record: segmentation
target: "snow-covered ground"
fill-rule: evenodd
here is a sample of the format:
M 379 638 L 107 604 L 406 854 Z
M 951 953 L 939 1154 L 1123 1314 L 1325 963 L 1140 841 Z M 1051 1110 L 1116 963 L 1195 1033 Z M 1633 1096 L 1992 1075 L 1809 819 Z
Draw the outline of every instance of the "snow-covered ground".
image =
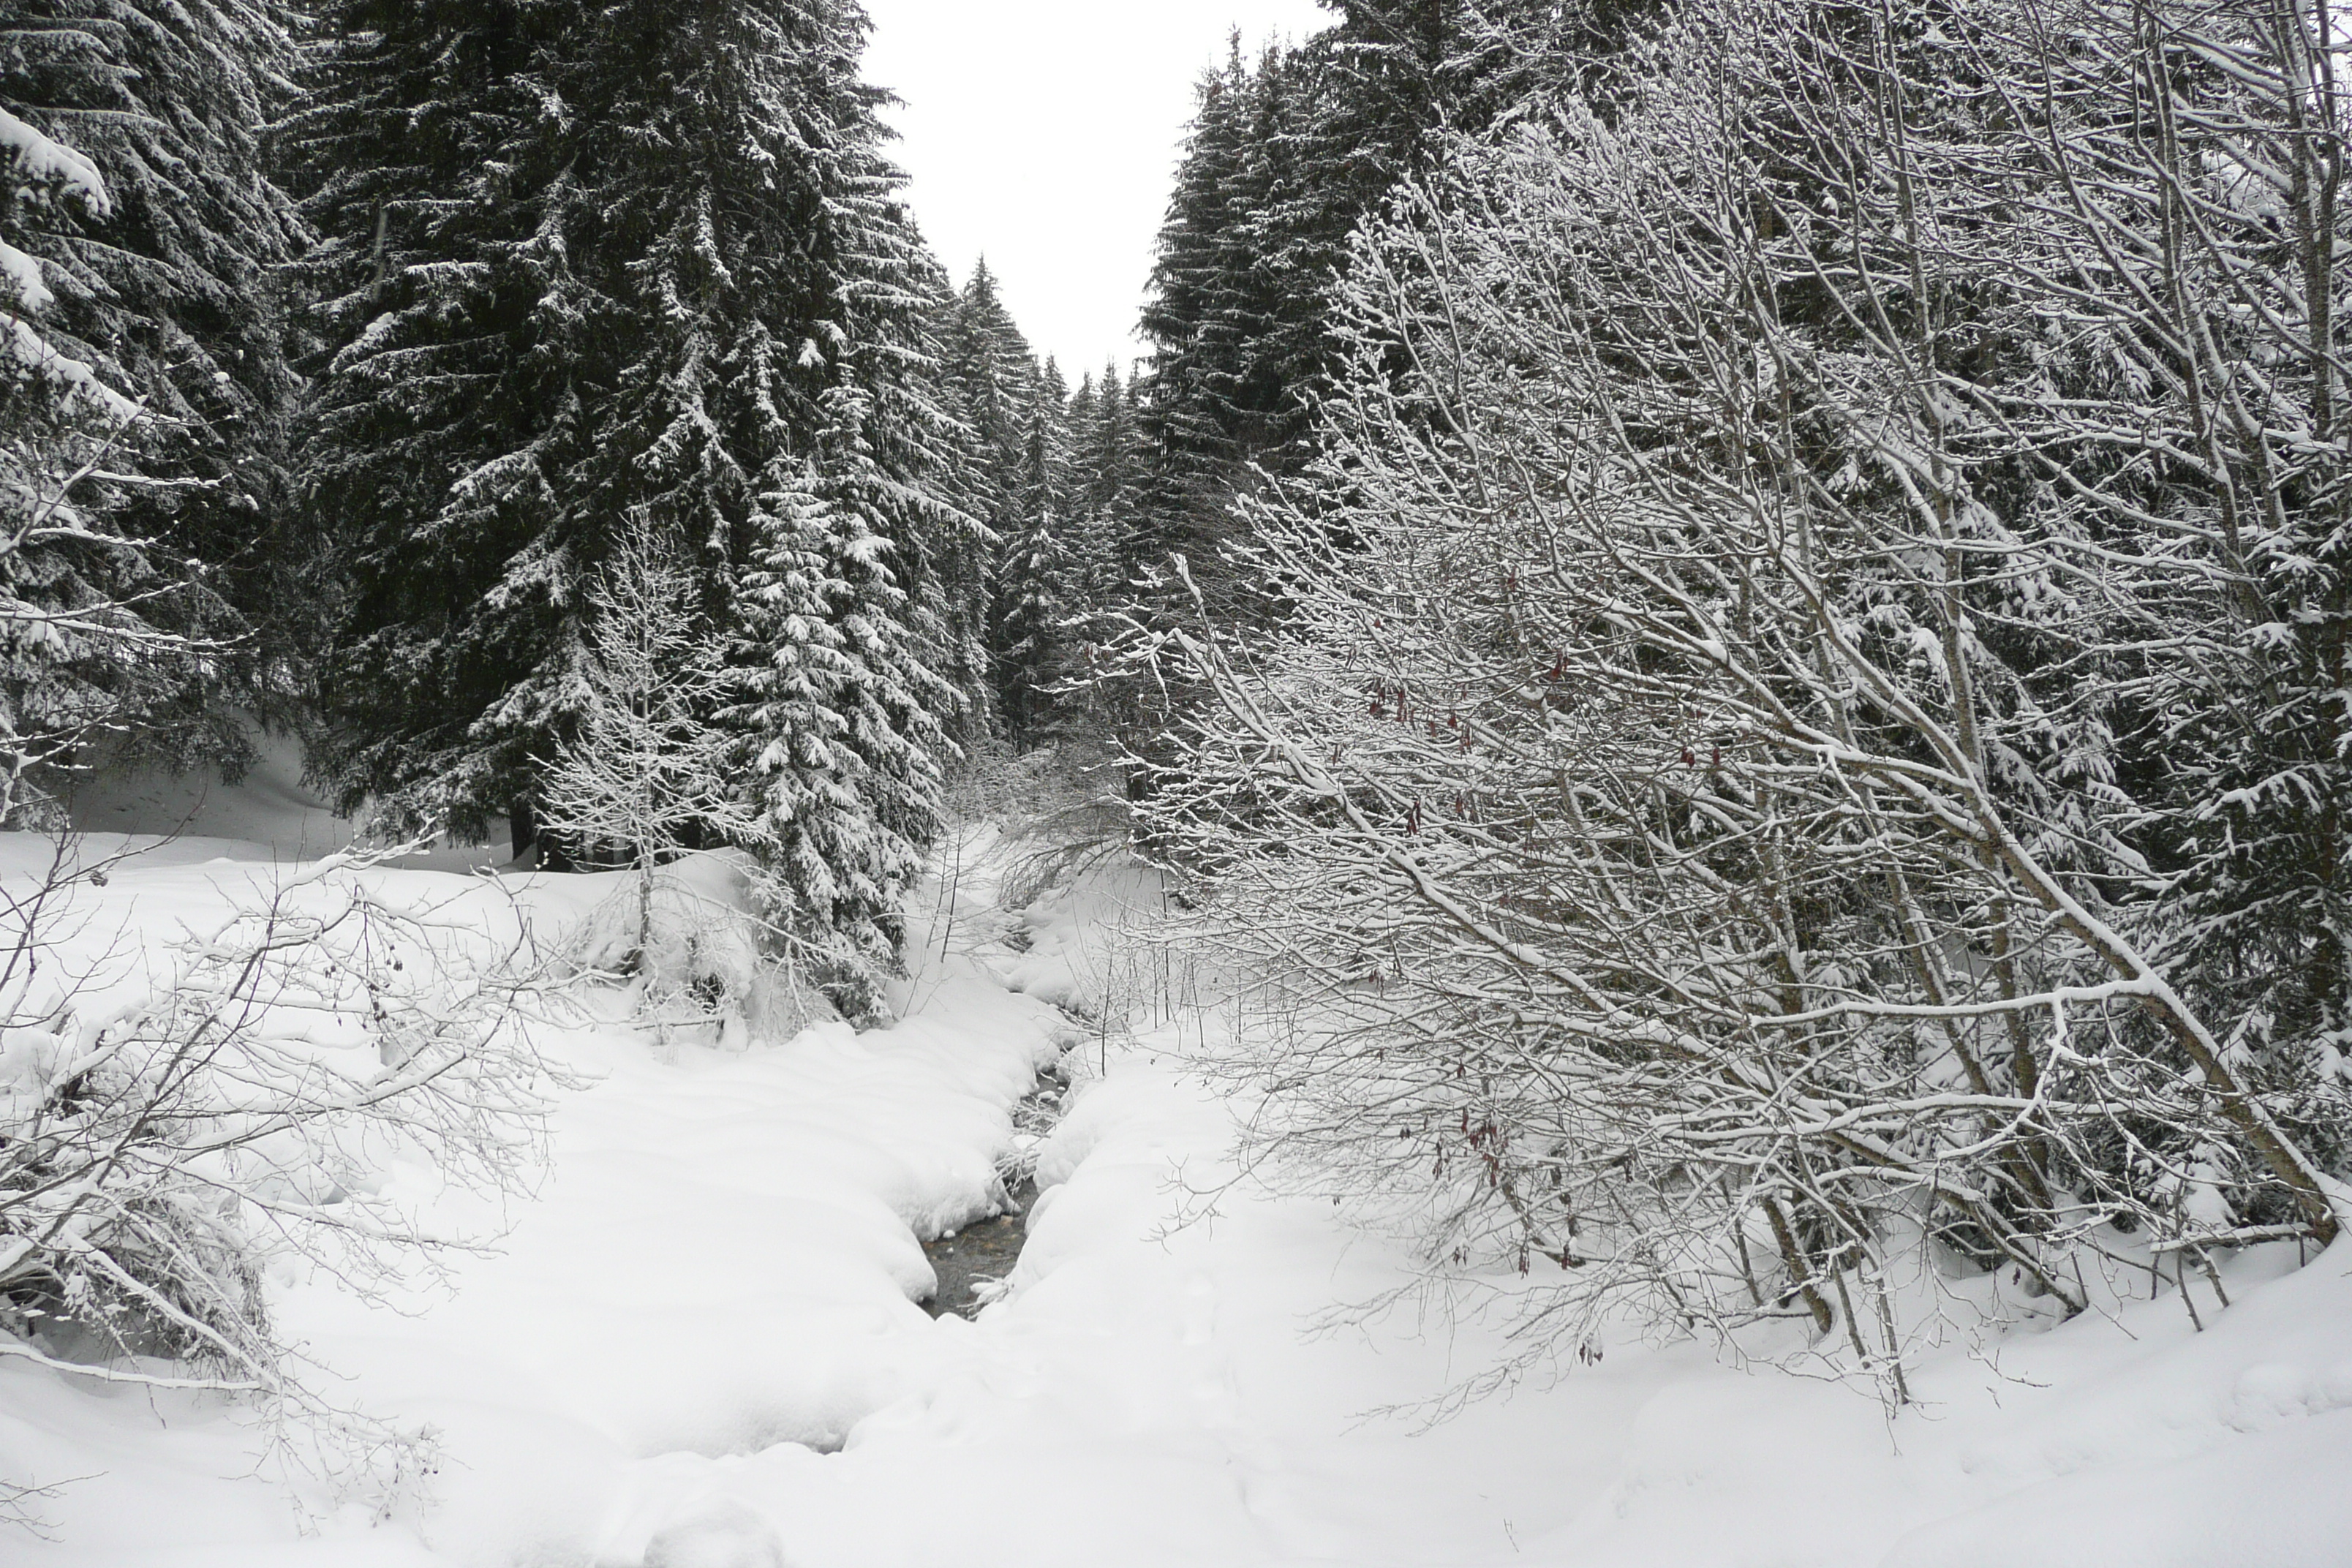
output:
M 551 1161 L 496 1253 L 459 1262 L 454 1289 L 367 1306 L 327 1280 L 285 1275 L 275 1288 L 279 1324 L 341 1375 L 336 1398 L 442 1435 L 430 1506 L 381 1522 L 303 1481 L 298 1510 L 230 1410 L 0 1361 L 0 1477 L 54 1484 L 40 1508 L 53 1539 L 0 1538 L 0 1562 L 45 1568 L 136 1565 L 928 1568 L 1238 1568 L 1256 1564 L 2018 1565 L 2313 1568 L 2352 1562 L 2352 1268 L 2341 1248 L 2293 1273 L 2276 1254 L 2238 1260 L 2231 1306 L 2196 1331 L 2173 1298 L 2002 1342 L 1997 1368 L 1958 1351 L 1914 1373 L 1920 1405 L 1890 1423 L 1864 1393 L 1777 1373 L 1727 1370 L 1696 1346 L 1612 1345 L 1604 1360 L 1433 1426 L 1374 1411 L 1424 1403 L 1502 1353 L 1492 1330 L 1408 1314 L 1311 1332 L 1333 1303 L 1370 1299 L 1403 1276 L 1406 1261 L 1323 1203 L 1231 1180 L 1235 1111 L 1184 1074 L 1182 1051 L 1219 1027 L 1161 976 L 1174 1016 L 1124 1041 L 1077 1029 L 1044 998 L 1079 1000 L 1119 972 L 1106 933 L 1122 909 L 1150 918 L 1150 883 L 1112 867 L 1016 921 L 1002 910 L 982 834 L 917 899 L 905 1022 L 862 1036 L 836 1024 L 742 1051 L 651 1040 L 604 1013 L 535 1024 L 538 1047 L 578 1080 L 558 1096 Z M 1080 1088 L 1037 1155 L 1042 1196 L 1008 1294 L 969 1321 L 920 1310 L 930 1271 L 916 1241 L 990 1210 L 1015 1104 L 1042 1064 L 1066 1051 Z M 176 842 L 120 867 L 105 892 L 112 927 L 158 940 L 175 921 L 266 878 L 286 825 L 257 806 L 237 838 Z M 511 879 L 516 910 L 545 934 L 583 918 L 604 891 L 598 878 Z M 410 1171 L 398 1176 L 461 1226 L 496 1219 Z M 454 871 L 401 869 L 410 888 L 478 897 Z

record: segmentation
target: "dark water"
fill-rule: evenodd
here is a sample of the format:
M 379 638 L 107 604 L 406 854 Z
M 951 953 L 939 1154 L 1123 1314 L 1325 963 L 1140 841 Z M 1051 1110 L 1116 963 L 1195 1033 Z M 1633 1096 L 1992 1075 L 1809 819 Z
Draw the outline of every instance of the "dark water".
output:
M 959 1232 L 922 1244 L 938 1279 L 938 1289 L 923 1305 L 934 1319 L 951 1312 L 969 1317 L 979 1310 L 974 1288 L 1010 1275 L 1026 1237 L 1025 1220 L 1038 1195 L 1033 1173 L 1026 1164 L 1004 1173 L 1011 1210 L 990 1219 L 976 1221 Z M 1057 1064 L 1042 1071 L 1034 1088 L 1013 1110 L 1014 1126 L 1034 1140 L 1042 1138 L 1060 1118 L 1069 1082 Z
M 1025 1239 L 1025 1215 L 1037 1196 L 1034 1180 L 1026 1179 L 1008 1190 L 1016 1211 L 971 1224 L 961 1232 L 923 1244 L 940 1282 L 936 1293 L 922 1305 L 934 1319 L 951 1312 L 965 1316 L 973 1315 L 980 1304 L 973 1295 L 974 1287 L 986 1280 L 1001 1279 L 1011 1272 Z

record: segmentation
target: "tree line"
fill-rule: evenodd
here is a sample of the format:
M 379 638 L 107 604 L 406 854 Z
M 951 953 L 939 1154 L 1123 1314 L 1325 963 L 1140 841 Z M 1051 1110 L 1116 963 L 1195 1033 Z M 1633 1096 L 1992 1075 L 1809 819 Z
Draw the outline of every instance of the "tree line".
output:
M 0 216 L 11 342 L 0 384 L 0 711 L 11 826 L 51 821 L 95 755 L 239 767 L 252 744 L 239 710 L 300 731 L 313 780 L 388 836 L 509 834 L 554 866 L 614 850 L 547 811 L 549 768 L 597 725 L 604 569 L 635 561 L 675 595 L 683 648 L 718 657 L 692 717 L 730 809 L 674 815 L 673 849 L 754 825 L 773 914 L 855 1012 L 892 960 L 898 897 L 938 824 L 941 772 L 972 744 L 1045 739 L 1068 720 L 1069 614 L 1117 581 L 1112 519 L 1129 489 L 1130 412 L 1115 365 L 1071 388 L 1027 349 L 985 268 L 953 290 L 899 199 L 877 89 L 858 74 L 866 18 L 843 0 L 718 0 L 691 6 L 388 0 L 34 0 L 0 23 L 0 128 L 13 174 Z
M 313 781 L 385 835 L 506 836 L 558 866 L 622 850 L 549 815 L 550 768 L 597 726 L 607 565 L 638 560 L 677 593 L 684 646 L 721 653 L 691 719 L 717 738 L 696 752 L 731 791 L 725 813 L 669 812 L 675 850 L 753 832 L 777 923 L 859 1011 L 896 945 L 896 900 L 939 823 L 940 778 L 971 748 L 1117 733 L 1143 748 L 1160 721 L 1098 653 L 1120 605 L 1168 612 L 1173 553 L 1248 614 L 1264 610 L 1250 573 L 1222 571 L 1234 498 L 1304 460 L 1307 408 L 1337 363 L 1328 300 L 1350 229 L 1449 126 L 1479 123 L 1528 72 L 1517 52 L 1486 46 L 1462 6 L 1348 3 L 1327 33 L 1206 77 L 1140 327 L 1152 349 L 1139 371 L 1065 375 L 1030 352 L 985 267 L 952 289 L 898 198 L 876 88 L 858 74 L 866 18 L 847 0 L 716 0 L 690 6 L 362 0 L 39 0 L 0 24 L 0 98 L 17 176 L 0 212 L 14 333 L 5 387 L 7 595 L 0 680 L 10 824 L 50 821 L 94 756 L 238 768 L 251 747 L 242 711 L 300 732 Z

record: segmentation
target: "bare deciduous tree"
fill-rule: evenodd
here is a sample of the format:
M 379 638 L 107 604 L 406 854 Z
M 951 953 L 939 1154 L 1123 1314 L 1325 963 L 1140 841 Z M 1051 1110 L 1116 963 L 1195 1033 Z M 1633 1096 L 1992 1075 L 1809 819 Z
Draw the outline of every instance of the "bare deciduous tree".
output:
M 2343 713 L 2336 581 L 2341 271 L 2333 180 L 2345 132 L 2310 12 L 2021 1 L 1956 11 L 1701 0 L 1592 66 L 1593 95 L 1475 147 L 1363 237 L 1341 291 L 1358 353 L 1325 412 L 1320 471 L 1256 517 L 1261 565 L 1292 599 L 1277 637 L 1142 639 L 1165 668 L 1215 692 L 1145 811 L 1151 832 L 1222 895 L 1219 929 L 1288 1007 L 1242 1069 L 1272 1088 L 1269 1136 L 1363 1180 L 1434 1192 L 1432 1257 L 1546 1270 L 1527 1303 L 1541 1346 L 1579 1345 L 1620 1305 L 1695 1327 L 1795 1316 L 1903 1393 L 1893 1258 L 1915 1251 L 1948 1289 L 1999 1273 L 2065 1312 L 2086 1305 L 2085 1257 L 2181 1257 L 2274 1236 L 2335 1237 L 2346 1086 L 2323 1045 L 2345 1000 L 2328 943 L 2219 882 L 2248 867 L 2213 841 L 2294 799 L 2260 871 L 2331 900 Z M 2213 932 L 2263 918 L 2308 998 L 2296 1047 L 2246 988 L 2214 984 Z M 2280 714 L 2276 771 L 2224 790 L 2220 731 Z
M 544 770 L 540 804 L 553 837 L 581 852 L 617 850 L 630 872 L 625 938 L 614 942 L 612 921 L 599 918 L 584 930 L 592 964 L 635 973 L 646 1014 L 666 1030 L 671 1023 L 706 1024 L 732 1007 L 758 1015 L 755 1027 L 787 1028 L 823 1008 L 799 984 L 802 953 L 792 934 L 752 914 L 749 889 L 726 898 L 682 872 L 678 862 L 702 849 L 761 851 L 773 837 L 743 773 L 740 735 L 721 722 L 740 694 L 741 674 L 691 612 L 692 578 L 656 541 L 639 532 L 625 540 L 588 593 L 591 625 L 576 662 L 578 721 Z

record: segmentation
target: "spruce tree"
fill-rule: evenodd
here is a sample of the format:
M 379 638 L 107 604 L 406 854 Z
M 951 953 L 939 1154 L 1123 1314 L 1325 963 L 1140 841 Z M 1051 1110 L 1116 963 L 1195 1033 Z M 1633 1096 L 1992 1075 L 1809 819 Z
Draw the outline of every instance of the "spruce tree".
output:
M 851 474 L 874 459 L 862 447 L 863 394 L 845 387 L 827 399 L 835 418 L 814 461 L 779 460 L 757 498 L 755 562 L 740 577 L 738 648 L 748 667 L 749 700 L 736 714 L 745 731 L 766 873 L 761 881 L 771 917 L 802 967 L 846 1016 L 874 1018 L 904 933 L 898 899 L 920 869 L 920 852 L 940 827 L 943 714 L 952 710 L 954 692 L 927 662 L 906 594 L 888 563 L 894 552 L 870 528 Z
M 877 94 L 856 76 L 866 22 L 855 7 L 814 0 L 705 0 L 701 5 L 611 6 L 559 79 L 584 121 L 611 130 L 574 163 L 573 248 L 602 298 L 616 301 L 620 353 L 612 393 L 592 407 L 558 525 L 570 555 L 595 554 L 611 519 L 676 540 L 703 563 L 707 615 L 746 667 L 751 696 L 737 711 L 761 832 L 769 911 L 845 1013 L 871 1016 L 899 938 L 898 900 L 937 826 L 943 728 L 981 673 L 980 526 L 953 503 L 955 425 L 940 401 L 926 321 L 948 290 L 895 195 L 898 176 L 882 157 Z M 540 670 L 518 690 L 543 689 L 524 712 L 554 712 L 564 693 L 560 670 Z
M 856 75 L 866 21 L 855 6 L 785 0 L 710 0 L 688 10 L 642 5 L 600 40 L 631 83 L 608 113 L 635 128 L 590 203 L 613 229 L 591 252 L 616 270 L 608 290 L 630 301 L 630 360 L 592 428 L 588 517 L 639 514 L 651 528 L 677 529 L 710 566 L 710 615 L 747 668 L 751 696 L 736 711 L 762 837 L 768 911 L 835 1005 L 856 1019 L 874 1015 L 902 931 L 898 904 L 938 826 L 946 728 L 983 678 L 983 529 L 955 504 L 957 425 L 941 399 L 929 321 L 949 289 L 898 201 L 873 92 Z
M 1053 687 L 1066 671 L 1065 623 L 1073 608 L 1073 568 L 1078 562 L 1066 390 L 1057 367 L 1049 360 L 1031 395 L 1023 426 L 1020 457 L 1011 493 L 1013 528 L 1004 531 L 996 576 L 995 666 L 1000 706 L 1010 737 L 1018 748 L 1045 740 L 1058 714 Z
M 464 837 L 486 837 L 493 817 L 513 812 L 519 849 L 529 842 L 535 730 L 509 716 L 485 723 L 526 673 L 566 646 L 554 604 L 570 592 L 577 564 L 536 547 L 558 513 L 565 438 L 593 392 L 610 308 L 584 295 L 554 214 L 577 121 L 544 112 L 548 47 L 581 25 L 583 8 L 514 0 L 334 0 L 325 7 L 310 99 L 288 138 L 320 240 L 304 267 L 324 345 L 315 363 L 320 392 L 301 450 L 310 515 L 334 534 L 346 585 L 331 652 L 320 672 L 321 724 L 310 765 L 346 811 L 371 802 L 396 830 L 444 824 Z M 536 567 L 541 584 L 519 593 L 514 579 Z
M 1201 83 L 1198 109 L 1162 228 L 1141 329 L 1154 349 L 1148 375 L 1138 385 L 1140 434 L 1150 469 L 1126 525 L 1122 552 L 1130 568 L 1158 564 L 1171 553 L 1183 553 L 1197 570 L 1208 566 L 1239 465 L 1249 457 L 1234 397 L 1257 322 L 1249 318 L 1255 272 L 1263 263 L 1248 250 L 1253 217 L 1266 208 L 1262 163 L 1252 135 L 1252 100 L 1277 58 L 1270 50 L 1255 74 L 1244 66 L 1236 40 L 1223 68 Z
M 990 718 L 1000 723 L 1011 722 L 997 632 L 1004 553 L 1034 521 L 1024 508 L 1021 491 L 1026 422 L 1041 377 L 1028 344 L 1003 303 L 983 257 L 965 287 L 940 315 L 939 372 L 943 405 L 960 422 L 960 447 L 953 490 L 958 503 L 989 530 L 985 583 L 962 584 L 950 603 L 982 606 L 986 612 L 990 678 L 983 686 Z M 990 721 L 975 712 L 975 731 Z
M 55 490 L 96 450 L 104 457 L 70 488 L 72 510 L 89 531 L 135 545 L 25 537 L 11 552 L 12 587 L 45 614 L 75 616 L 19 649 L 16 699 L 39 706 L 52 684 L 70 707 L 131 731 L 176 761 L 242 755 L 245 739 L 223 709 L 228 700 L 281 710 L 299 681 L 291 657 L 315 589 L 307 539 L 287 516 L 281 444 L 294 384 L 287 370 L 277 270 L 299 246 L 300 223 L 264 168 L 263 131 L 283 104 L 291 54 L 285 10 L 272 0 L 26 0 L 0 21 L 0 110 L 21 132 L 4 151 L 13 169 L 0 234 L 14 254 L 10 306 L 36 316 L 50 367 L 18 373 L 0 396 L 0 419 Z M 82 395 L 78 414 L 55 402 L 63 365 L 88 366 L 82 387 L 109 386 L 141 405 L 142 417 L 127 423 Z M 90 637 L 87 612 L 104 603 L 164 637 L 139 656 L 122 637 Z M 58 180 L 25 154 L 35 137 L 83 161 L 90 177 Z
M 845 1011 L 870 1013 L 897 939 L 897 900 L 936 824 L 943 728 L 984 679 L 983 527 L 957 505 L 961 426 L 937 366 L 934 321 L 949 290 L 898 200 L 874 90 L 857 78 L 863 14 L 838 0 L 637 0 L 609 5 L 455 6 L 346 16 L 346 53 L 310 131 L 328 172 L 314 200 L 336 239 L 318 263 L 347 281 L 336 306 L 345 333 L 319 440 L 330 494 L 367 486 L 328 766 L 348 800 L 373 796 L 404 819 L 479 835 L 500 809 L 527 822 L 539 771 L 582 723 L 581 650 L 596 642 L 587 581 L 624 542 L 647 541 L 691 572 L 696 624 L 741 667 L 746 697 L 726 712 L 771 856 L 765 886 L 777 928 L 814 958 Z M 388 144 L 410 122 L 425 130 L 404 156 Z
M 939 369 L 950 408 L 965 426 L 969 442 L 962 479 L 967 510 L 1001 535 L 1014 520 L 1010 510 L 1015 474 L 1022 461 L 1024 425 L 1030 398 L 1039 382 L 1039 372 L 1027 342 L 1001 300 L 995 280 L 983 257 L 976 266 L 971 279 L 943 312 Z
M 1551 0 L 1501 0 L 1472 7 L 1455 0 L 1328 0 L 1338 22 L 1295 47 L 1272 47 L 1245 63 L 1236 42 L 1223 68 L 1205 77 L 1163 226 L 1141 328 L 1153 351 L 1134 395 L 1148 468 L 1126 522 L 1128 561 L 1138 567 L 1181 552 L 1215 615 L 1259 617 L 1275 610 L 1249 573 L 1225 559 L 1237 530 L 1231 504 L 1267 473 L 1277 479 L 1300 473 L 1312 456 L 1308 425 L 1317 397 L 1343 355 L 1330 293 L 1347 261 L 1349 237 L 1400 181 L 1430 170 L 1448 132 L 1477 133 L 1502 114 L 1576 85 L 1575 60 L 1591 58 L 1647 0 L 1561 5 Z

